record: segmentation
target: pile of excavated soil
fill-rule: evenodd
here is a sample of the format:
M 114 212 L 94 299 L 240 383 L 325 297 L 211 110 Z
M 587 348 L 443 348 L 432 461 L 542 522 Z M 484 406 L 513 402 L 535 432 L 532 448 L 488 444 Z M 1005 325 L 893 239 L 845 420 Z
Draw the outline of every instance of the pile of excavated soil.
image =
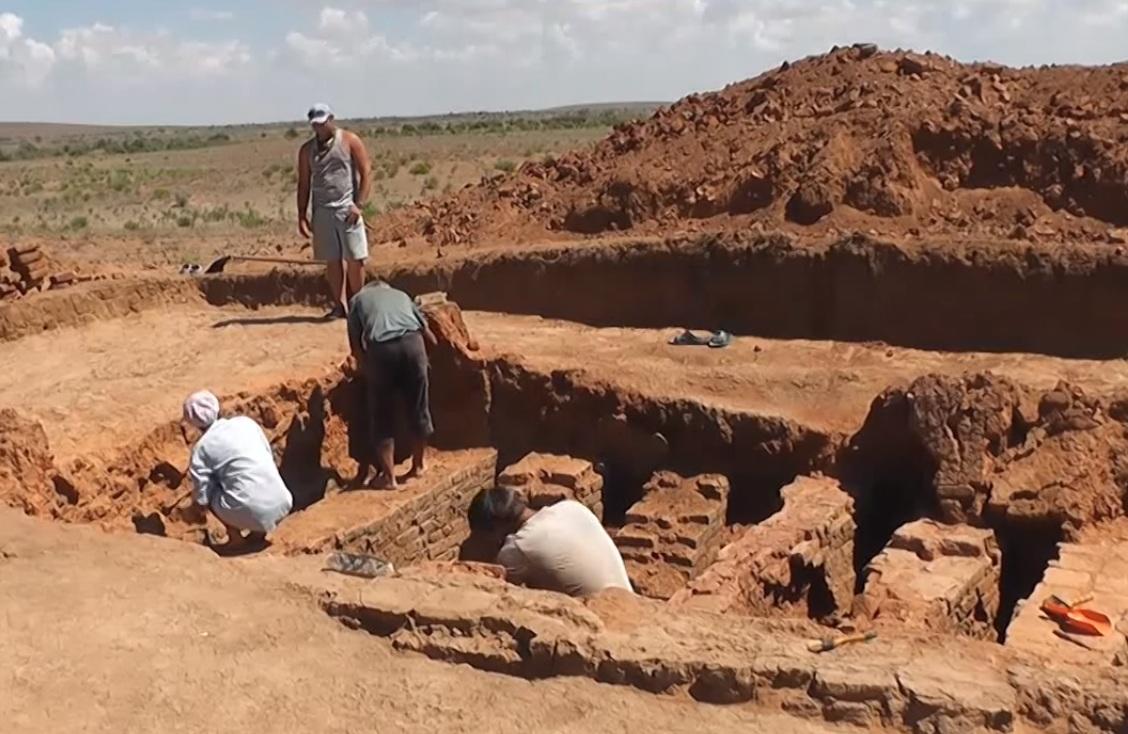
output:
M 1013 69 L 991 64 L 962 64 L 940 55 L 880 51 L 861 44 L 788 65 L 713 93 L 690 96 L 644 120 L 621 126 L 592 149 L 523 165 L 515 174 L 491 178 L 454 194 L 393 213 L 375 223 L 379 240 L 452 244 L 502 244 L 628 231 L 640 233 L 717 229 L 782 228 L 816 236 L 858 230 L 899 237 L 951 234 L 1024 240 L 1126 242 L 1128 219 L 1128 65 Z

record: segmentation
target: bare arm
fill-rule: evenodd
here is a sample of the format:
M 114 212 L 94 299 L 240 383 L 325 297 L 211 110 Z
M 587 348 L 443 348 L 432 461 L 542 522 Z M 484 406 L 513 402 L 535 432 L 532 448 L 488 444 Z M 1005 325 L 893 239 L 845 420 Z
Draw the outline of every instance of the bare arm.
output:
M 359 362 L 363 352 L 362 331 L 363 327 L 356 309 L 354 309 L 349 311 L 347 322 L 347 327 L 351 356 Z
M 355 195 L 355 204 L 362 209 L 370 196 L 372 180 L 370 159 L 367 149 L 360 137 L 352 133 L 348 133 L 353 164 L 358 176 L 358 189 Z
M 312 143 L 305 143 L 298 152 L 297 170 L 298 174 L 297 197 L 296 202 L 297 206 L 300 234 L 308 239 L 311 235 L 309 221 L 309 211 L 311 184 L 311 170 L 309 158 L 309 148 Z

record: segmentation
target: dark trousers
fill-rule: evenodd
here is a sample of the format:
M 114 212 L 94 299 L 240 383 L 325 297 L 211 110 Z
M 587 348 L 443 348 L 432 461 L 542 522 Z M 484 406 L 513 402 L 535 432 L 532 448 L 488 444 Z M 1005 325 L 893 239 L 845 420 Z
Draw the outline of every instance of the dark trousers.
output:
M 371 422 L 373 440 L 378 442 L 395 438 L 397 406 L 402 406 L 407 430 L 416 438 L 428 439 L 434 431 L 429 402 L 429 365 L 423 337 L 418 331 L 399 338 L 370 345 L 364 355 L 363 364 L 367 387 L 368 410 Z

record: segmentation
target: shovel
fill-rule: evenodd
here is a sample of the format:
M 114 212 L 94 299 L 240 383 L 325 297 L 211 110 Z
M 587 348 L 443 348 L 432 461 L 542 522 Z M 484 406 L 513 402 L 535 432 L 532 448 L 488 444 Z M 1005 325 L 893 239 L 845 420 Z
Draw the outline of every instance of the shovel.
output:
M 324 262 L 315 260 L 252 256 L 227 255 L 220 258 L 211 263 L 205 270 L 205 274 L 218 274 L 223 273 L 228 264 L 233 261 L 270 263 L 275 264 L 317 266 L 325 266 Z
M 1111 620 L 1107 615 L 1093 610 L 1080 608 L 1077 603 L 1071 604 L 1052 594 L 1042 604 L 1040 608 L 1044 614 L 1059 625 L 1063 631 L 1074 634 L 1089 636 L 1105 636 L 1111 633 L 1113 627 Z

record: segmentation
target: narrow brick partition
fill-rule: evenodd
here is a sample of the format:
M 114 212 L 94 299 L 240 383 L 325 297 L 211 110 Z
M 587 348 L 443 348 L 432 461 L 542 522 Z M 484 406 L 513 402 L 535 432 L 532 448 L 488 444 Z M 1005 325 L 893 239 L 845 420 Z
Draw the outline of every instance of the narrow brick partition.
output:
M 437 452 L 431 457 L 428 472 L 423 478 L 409 482 L 394 491 L 354 491 L 335 494 L 284 521 L 274 538 L 274 549 L 288 553 L 317 553 L 332 549 L 371 553 L 401 566 L 425 560 L 455 560 L 459 555 L 459 546 L 470 536 L 466 513 L 470 502 L 477 491 L 493 485 L 497 454 L 492 448 L 452 452 Z
M 615 534 L 615 541 L 619 548 L 636 591 L 646 596 L 667 600 L 702 571 L 716 558 L 722 542 L 730 485 L 725 476 L 707 475 L 686 479 L 671 472 L 660 472 L 645 486 L 643 499 L 630 508 L 626 516 L 627 525 Z
M 603 479 L 590 461 L 570 457 L 537 453 L 531 453 L 517 463 L 505 469 L 498 478 L 498 486 L 511 488 L 522 493 L 531 508 L 538 510 L 566 499 L 577 501 L 587 506 L 598 518 L 603 516 Z
M 1001 555 L 993 531 L 961 525 L 944 525 L 928 519 L 906 524 L 896 531 L 886 549 L 867 566 L 865 590 L 861 598 L 862 613 L 878 622 L 891 622 L 900 626 L 949 633 L 959 633 L 980 639 L 994 638 L 994 621 L 998 612 Z
M 833 479 L 802 477 L 782 490 L 784 509 L 764 522 L 748 529 L 720 552 L 718 561 L 671 599 L 672 605 L 719 612 L 758 615 L 766 614 L 771 610 L 785 610 L 796 614 L 821 616 L 848 611 L 852 601 L 855 579 L 853 560 L 855 526 L 852 500 Z

